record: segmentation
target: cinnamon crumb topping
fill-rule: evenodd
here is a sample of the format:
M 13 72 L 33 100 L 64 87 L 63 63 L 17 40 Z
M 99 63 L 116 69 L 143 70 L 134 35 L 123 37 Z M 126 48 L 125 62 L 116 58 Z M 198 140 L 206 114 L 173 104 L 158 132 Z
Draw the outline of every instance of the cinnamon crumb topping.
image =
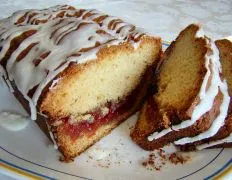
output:
M 168 163 L 174 164 L 175 165 L 179 164 L 183 164 L 187 162 L 191 158 L 188 156 L 183 156 L 183 154 L 179 153 L 175 152 L 177 153 L 166 154 L 164 150 L 163 149 L 159 149 L 158 151 L 153 152 L 149 154 L 147 159 L 146 160 L 142 162 L 142 166 L 146 168 L 148 170 L 153 171 L 151 170 L 156 170 L 158 171 Z

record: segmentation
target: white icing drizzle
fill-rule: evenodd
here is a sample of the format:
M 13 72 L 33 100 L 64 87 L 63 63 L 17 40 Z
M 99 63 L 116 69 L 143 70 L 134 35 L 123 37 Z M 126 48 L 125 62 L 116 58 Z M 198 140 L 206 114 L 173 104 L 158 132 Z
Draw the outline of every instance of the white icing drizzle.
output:
M 58 79 L 53 80 L 52 84 L 49 88 L 49 90 L 50 90 L 54 89 L 62 78 L 58 78 Z
M 222 105 L 221 103 L 220 109 L 220 113 L 213 122 L 213 123 L 209 129 L 202 133 L 194 137 L 189 137 L 183 138 L 174 142 L 174 143 L 178 145 L 182 145 L 187 143 L 191 143 L 204 139 L 214 136 L 218 131 L 224 124 L 225 119 L 227 115 L 228 107 L 230 100 L 229 95 L 227 89 L 227 85 L 225 81 L 224 81 L 222 85 L 221 83 L 220 90 L 223 90 L 223 96 L 224 94 Z
M 220 106 L 220 113 L 216 119 L 216 124 L 212 126 L 212 127 L 207 134 L 204 134 L 200 137 L 195 138 L 197 139 L 202 138 L 203 140 L 206 136 L 210 136 L 210 137 L 214 134 L 216 134 L 219 128 L 224 125 L 224 121 L 227 114 L 229 103 L 230 98 L 228 94 L 226 81 L 222 82 L 220 77 L 221 67 L 219 59 L 219 53 L 217 48 L 214 42 L 208 42 L 210 45 L 212 50 L 212 54 L 209 54 L 211 55 L 206 54 L 205 59 L 205 66 L 207 70 L 207 72 L 203 80 L 203 81 L 199 94 L 200 101 L 199 103 L 194 109 L 190 120 L 186 120 L 177 125 L 175 125 L 169 128 L 165 129 L 160 132 L 155 132 L 149 136 L 148 137 L 148 141 L 152 141 L 161 137 L 174 130 L 175 131 L 186 128 L 194 124 L 198 119 L 212 108 L 214 101 L 215 98 L 218 93 L 219 87 L 223 95 L 223 101 L 221 105 Z M 190 139 L 189 138 L 185 139 L 185 138 L 175 142 L 177 144 L 182 143 L 180 144 L 188 143 Z M 210 75 L 210 73 L 212 77 L 209 88 L 207 90 L 207 84 L 209 80 Z M 196 33 L 197 37 L 203 37 L 203 31 L 200 31 L 200 33 Z M 210 68 L 210 64 L 212 68 L 212 73 L 210 69 Z
M 230 134 L 230 135 L 223 139 L 207 143 L 206 143 L 196 146 L 196 149 L 200 150 L 210 147 L 217 145 L 219 145 L 225 143 L 231 143 L 232 141 L 232 134 Z
M 229 36 L 227 37 L 224 38 L 232 42 L 232 36 Z
M 148 140 L 150 141 L 154 141 L 152 140 L 157 139 L 167 134 L 172 131 L 174 131 L 170 128 L 166 128 L 168 129 L 165 129 L 160 132 L 155 132 L 148 136 Z
M 205 36 L 205 35 L 204 31 L 201 27 L 197 32 L 195 36 L 195 37 L 200 38 L 204 38 Z
M 29 118 L 20 114 L 8 112 L 1 112 L 0 115 L 0 126 L 4 128 L 5 129 L 12 131 L 19 131 L 27 127 L 29 120 Z
M 230 135 L 225 138 L 215 141 L 210 142 L 208 143 L 204 143 L 195 147 L 199 150 L 201 150 L 212 146 L 217 145 L 224 143 L 231 143 L 232 141 L 232 132 Z M 227 39 L 232 42 L 232 36 L 229 36 L 227 37 L 224 38 Z
M 13 52 L 7 60 L 6 68 L 9 80 L 14 81 L 18 89 L 28 101 L 31 111 L 31 119 L 36 120 L 36 105 L 42 91 L 48 83 L 52 81 L 62 71 L 69 66 L 70 62 L 83 63 L 88 61 L 97 59 L 97 53 L 102 47 L 117 45 L 124 42 L 130 42 L 133 47 L 138 47 L 139 42 L 135 39 L 144 34 L 133 26 L 124 22 L 116 17 L 108 16 L 96 10 L 87 10 L 70 8 L 70 6 L 57 6 L 42 10 L 25 10 L 16 12 L 10 17 L 0 21 L 0 62 L 6 55 L 10 47 L 12 40 L 26 32 L 30 31 L 32 34 L 21 42 L 17 48 Z M 29 50 L 25 56 L 21 59 L 17 59 L 25 49 Z M 28 97 L 28 92 L 35 87 L 35 91 L 32 97 Z M 101 22 L 96 23 L 94 19 L 104 16 Z M 54 83 L 52 83 L 53 88 Z

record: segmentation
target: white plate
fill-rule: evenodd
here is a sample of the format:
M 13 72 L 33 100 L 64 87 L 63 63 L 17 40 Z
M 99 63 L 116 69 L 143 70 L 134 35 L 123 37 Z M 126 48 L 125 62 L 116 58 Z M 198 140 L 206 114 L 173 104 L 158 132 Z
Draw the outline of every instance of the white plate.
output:
M 12 132 L 0 128 L 0 171 L 17 178 L 27 177 L 38 178 L 38 177 L 52 179 L 52 178 L 59 179 L 114 179 L 118 180 L 131 179 L 200 179 L 221 175 L 228 176 L 232 168 L 231 163 L 231 149 L 216 149 L 190 153 L 191 160 L 183 165 L 175 165 L 167 163 L 160 171 L 152 170 L 148 170 L 142 166 L 142 162 L 147 158 L 149 153 L 136 146 L 131 140 L 129 136 L 130 128 L 135 122 L 137 115 L 134 115 L 116 129 L 108 136 L 104 138 L 76 159 L 75 162 L 66 164 L 58 161 L 59 155 L 47 138 L 32 120 L 24 131 Z M 1 110 L 10 110 L 16 112 L 24 112 L 20 105 L 8 91 L 7 87 L 0 85 Z M 166 152 L 172 151 L 172 147 L 167 147 Z
M 10 132 L 4 129 L 0 128 L 0 172 L 11 176 L 17 178 L 73 179 L 113 179 L 117 180 L 132 179 L 210 179 L 216 177 L 223 177 L 226 179 L 232 179 L 232 166 L 231 149 L 216 149 L 190 153 L 191 160 L 182 165 L 174 165 L 167 162 L 159 171 L 146 169 L 140 164 L 148 157 L 149 153 L 141 149 L 132 142 L 129 136 L 130 129 L 136 121 L 137 115 L 134 115 L 116 129 L 109 135 L 96 144 L 76 159 L 73 163 L 66 164 L 58 161 L 59 155 L 47 138 L 40 130 L 35 123 L 31 121 L 25 130 L 17 132 Z M 128 21 L 141 26 L 151 33 L 161 35 L 164 39 L 169 40 L 174 38 L 175 33 L 177 33 L 181 27 L 181 23 L 172 29 L 169 28 L 173 22 L 172 15 L 165 13 L 157 12 L 157 5 L 162 9 L 174 14 L 176 13 L 176 9 L 172 8 L 174 5 L 167 0 L 158 2 L 166 3 L 166 6 L 148 1 L 150 4 L 139 1 L 128 2 L 126 1 L 102 1 L 89 2 L 91 1 L 82 2 L 79 7 L 96 8 L 114 15 L 120 16 Z M 21 113 L 25 112 L 6 87 L 0 84 L 0 111 L 7 110 Z M 23 2 L 4 10 L 8 13 L 24 7 L 31 8 L 35 5 L 28 5 L 27 1 L 21 1 Z M 54 2 L 45 2 L 39 2 L 36 8 L 54 5 Z M 172 147 L 166 147 L 166 152 L 172 152 Z M 226 36 L 227 28 L 219 35 Z M 177 3 L 174 7 L 179 7 Z M 2 11 L 4 6 L 0 6 Z M 184 15 L 180 14 L 181 19 Z M 77 2 L 71 4 L 77 5 Z

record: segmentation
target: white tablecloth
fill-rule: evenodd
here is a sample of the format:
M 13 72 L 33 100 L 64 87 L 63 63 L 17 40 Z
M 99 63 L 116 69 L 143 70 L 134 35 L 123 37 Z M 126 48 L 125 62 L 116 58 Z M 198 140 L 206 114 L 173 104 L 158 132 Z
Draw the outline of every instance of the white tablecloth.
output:
M 75 1 L 69 0 L 0 0 L 0 19 L 8 16 L 15 11 L 21 9 L 44 8 L 59 4 L 69 4 L 78 7 L 96 8 L 110 14 L 117 16 L 146 29 L 146 31 L 152 34 L 160 36 L 167 41 L 173 40 L 182 28 L 183 29 L 187 25 L 193 22 L 198 22 L 202 24 L 207 35 L 214 39 L 221 38 L 232 34 L 232 0 L 210 0 L 206 1 L 200 0 L 139 0 L 122 1 L 116 0 L 77 0 Z M 124 2 L 128 10 L 121 12 L 121 9 L 117 9 L 117 4 Z M 13 179 L 0 174 L 0 179 L 12 180 Z M 105 3 L 110 3 L 113 5 L 105 7 Z
M 159 0 L 91 0 L 0 0 L 0 18 L 6 17 L 15 11 L 20 9 L 45 8 L 59 4 L 67 4 L 79 7 L 96 8 L 112 15 L 119 16 L 124 19 L 141 27 L 145 25 L 147 31 L 160 36 L 165 40 L 169 41 L 174 39 L 181 29 L 182 29 L 187 25 L 193 22 L 198 22 L 202 24 L 207 35 L 215 39 L 221 38 L 232 34 L 232 0 Z M 119 7 L 117 10 L 117 4 L 120 4 L 125 1 L 125 7 L 129 7 L 127 11 L 122 11 Z M 106 2 L 112 4 L 112 6 L 105 6 Z

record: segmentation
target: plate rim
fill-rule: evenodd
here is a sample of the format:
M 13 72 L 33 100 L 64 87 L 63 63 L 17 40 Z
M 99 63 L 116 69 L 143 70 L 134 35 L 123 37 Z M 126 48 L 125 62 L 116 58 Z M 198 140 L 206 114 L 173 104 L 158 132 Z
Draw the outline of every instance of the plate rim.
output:
M 39 179 L 43 178 L 48 179 L 57 179 L 40 173 L 15 164 L 12 162 L 7 161 L 1 158 L 0 159 L 0 169 L 6 170 L 16 175 L 24 176 L 31 179 L 31 178 L 35 178 Z M 211 174 L 204 178 L 205 180 L 214 179 L 225 177 L 229 174 L 232 173 L 232 158 L 224 164 L 218 169 L 214 172 L 211 173 Z M 87 180 L 95 180 L 90 178 L 76 175 L 68 173 L 45 166 L 39 164 L 23 158 L 15 154 L 10 152 L 1 146 L 0 145 L 0 149 L 10 155 L 27 163 L 30 163 L 36 166 L 37 166 L 57 172 L 70 176 Z M 189 174 L 176 179 L 176 180 L 180 180 L 188 177 L 199 172 L 215 161 L 222 153 L 224 150 L 224 148 L 220 148 L 220 150 L 210 161 L 200 168 L 190 173 Z M 6 173 L 6 175 L 11 175 L 7 173 Z

